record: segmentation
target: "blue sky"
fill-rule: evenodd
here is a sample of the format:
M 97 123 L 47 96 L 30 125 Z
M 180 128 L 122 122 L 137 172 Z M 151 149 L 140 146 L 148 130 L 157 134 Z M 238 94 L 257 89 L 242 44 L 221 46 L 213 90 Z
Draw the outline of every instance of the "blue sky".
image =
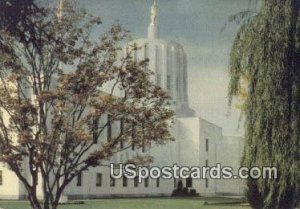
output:
M 188 57 L 189 93 L 190 106 L 196 111 L 197 115 L 214 123 L 222 127 L 225 135 L 243 135 L 243 129 L 237 130 L 239 114 L 238 110 L 232 109 L 229 118 L 227 115 L 228 111 L 227 102 L 227 88 L 229 79 L 228 74 L 228 64 L 230 49 L 239 26 L 231 23 L 223 33 L 221 29 L 228 20 L 229 16 L 252 7 L 248 0 L 157 0 L 159 11 L 159 18 L 160 38 L 170 40 L 176 41 L 183 45 Z M 119 23 L 125 28 L 131 31 L 132 38 L 139 38 L 146 37 L 147 33 L 147 28 L 150 21 L 150 10 L 153 0 L 80 0 L 80 2 L 87 10 L 93 14 L 101 17 L 103 22 L 103 29 L 107 28 L 114 23 Z

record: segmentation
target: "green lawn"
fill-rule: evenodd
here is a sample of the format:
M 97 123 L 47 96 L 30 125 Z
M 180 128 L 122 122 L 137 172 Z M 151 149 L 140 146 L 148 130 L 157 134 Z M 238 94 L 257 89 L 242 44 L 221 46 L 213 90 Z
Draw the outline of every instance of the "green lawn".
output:
M 241 206 L 238 204 L 224 204 L 227 202 L 234 202 L 239 200 L 234 199 L 224 198 L 202 198 L 195 198 L 146 198 L 124 199 L 110 199 L 92 200 L 84 201 L 84 204 L 61 205 L 58 209 L 250 209 L 250 207 L 245 206 Z M 0 208 L 7 209 L 30 209 L 28 203 L 24 201 L 0 201 Z M 216 205 L 210 205 L 212 203 L 220 203 Z M 204 202 L 208 202 L 209 205 L 204 205 Z

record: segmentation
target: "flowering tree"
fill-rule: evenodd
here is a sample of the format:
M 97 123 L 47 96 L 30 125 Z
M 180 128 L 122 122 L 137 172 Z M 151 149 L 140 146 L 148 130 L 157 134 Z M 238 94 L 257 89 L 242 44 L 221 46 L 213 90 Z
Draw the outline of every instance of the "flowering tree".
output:
M 22 34 L 8 28 L 5 24 L 1 26 L 0 45 L 0 161 L 6 163 L 17 176 L 26 189 L 31 206 L 35 209 L 55 209 L 65 188 L 80 172 L 103 163 L 116 153 L 128 148 L 133 145 L 138 148 L 154 143 L 163 144 L 172 138 L 169 132 L 169 126 L 173 113 L 168 106 L 169 99 L 165 92 L 149 80 L 151 73 L 147 68 L 148 60 L 138 61 L 133 60 L 131 54 L 139 49 L 135 46 L 124 56 L 120 56 L 122 49 L 119 44 L 128 37 L 128 32 L 117 25 L 113 26 L 96 41 L 91 36 L 92 30 L 101 23 L 100 18 L 89 15 L 84 11 L 76 9 L 65 1 L 64 10 L 58 17 L 56 9 L 50 10 L 42 8 L 41 13 L 32 13 L 26 18 L 31 21 L 19 21 L 19 28 L 24 30 Z M 122 131 L 106 140 L 101 137 L 105 129 L 113 123 L 122 121 Z M 39 175 L 41 177 L 43 196 L 43 201 L 39 202 L 37 196 L 37 187 Z M 109 115 L 107 122 L 103 125 L 98 121 Z M 25 175 L 24 169 L 28 169 L 29 177 Z M 31 26 L 25 25 L 29 22 Z

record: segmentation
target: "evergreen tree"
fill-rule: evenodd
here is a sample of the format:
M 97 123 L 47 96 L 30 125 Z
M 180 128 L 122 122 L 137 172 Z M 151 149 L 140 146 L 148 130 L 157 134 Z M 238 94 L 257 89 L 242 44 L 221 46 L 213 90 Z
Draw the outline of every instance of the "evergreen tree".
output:
M 243 107 L 243 114 L 245 118 L 245 134 L 246 140 L 242 164 L 249 167 L 256 166 L 276 166 L 278 171 L 278 178 L 264 179 L 247 179 L 246 197 L 253 209 L 293 209 L 299 204 L 299 174 L 300 168 L 299 163 L 300 151 L 300 19 L 299 12 L 300 0 L 263 0 L 259 12 L 242 25 L 236 37 L 231 53 L 230 68 L 229 102 L 231 105 L 233 99 L 240 96 L 246 86 L 247 94 Z

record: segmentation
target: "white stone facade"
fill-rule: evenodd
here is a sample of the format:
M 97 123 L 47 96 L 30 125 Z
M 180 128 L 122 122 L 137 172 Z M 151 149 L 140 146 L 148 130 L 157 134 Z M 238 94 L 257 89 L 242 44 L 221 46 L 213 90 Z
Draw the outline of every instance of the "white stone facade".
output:
M 238 175 L 238 170 L 240 167 L 241 160 L 243 152 L 244 146 L 244 140 L 242 137 L 236 136 L 223 136 L 223 139 L 217 147 L 217 153 L 218 158 L 217 159 L 219 163 L 223 163 L 221 164 L 223 165 L 232 167 L 234 171 L 234 175 Z M 217 183 L 217 188 L 216 193 L 220 195 L 238 195 L 242 196 L 244 191 L 244 185 L 242 180 L 240 179 L 229 179 L 225 180 L 219 180 Z

